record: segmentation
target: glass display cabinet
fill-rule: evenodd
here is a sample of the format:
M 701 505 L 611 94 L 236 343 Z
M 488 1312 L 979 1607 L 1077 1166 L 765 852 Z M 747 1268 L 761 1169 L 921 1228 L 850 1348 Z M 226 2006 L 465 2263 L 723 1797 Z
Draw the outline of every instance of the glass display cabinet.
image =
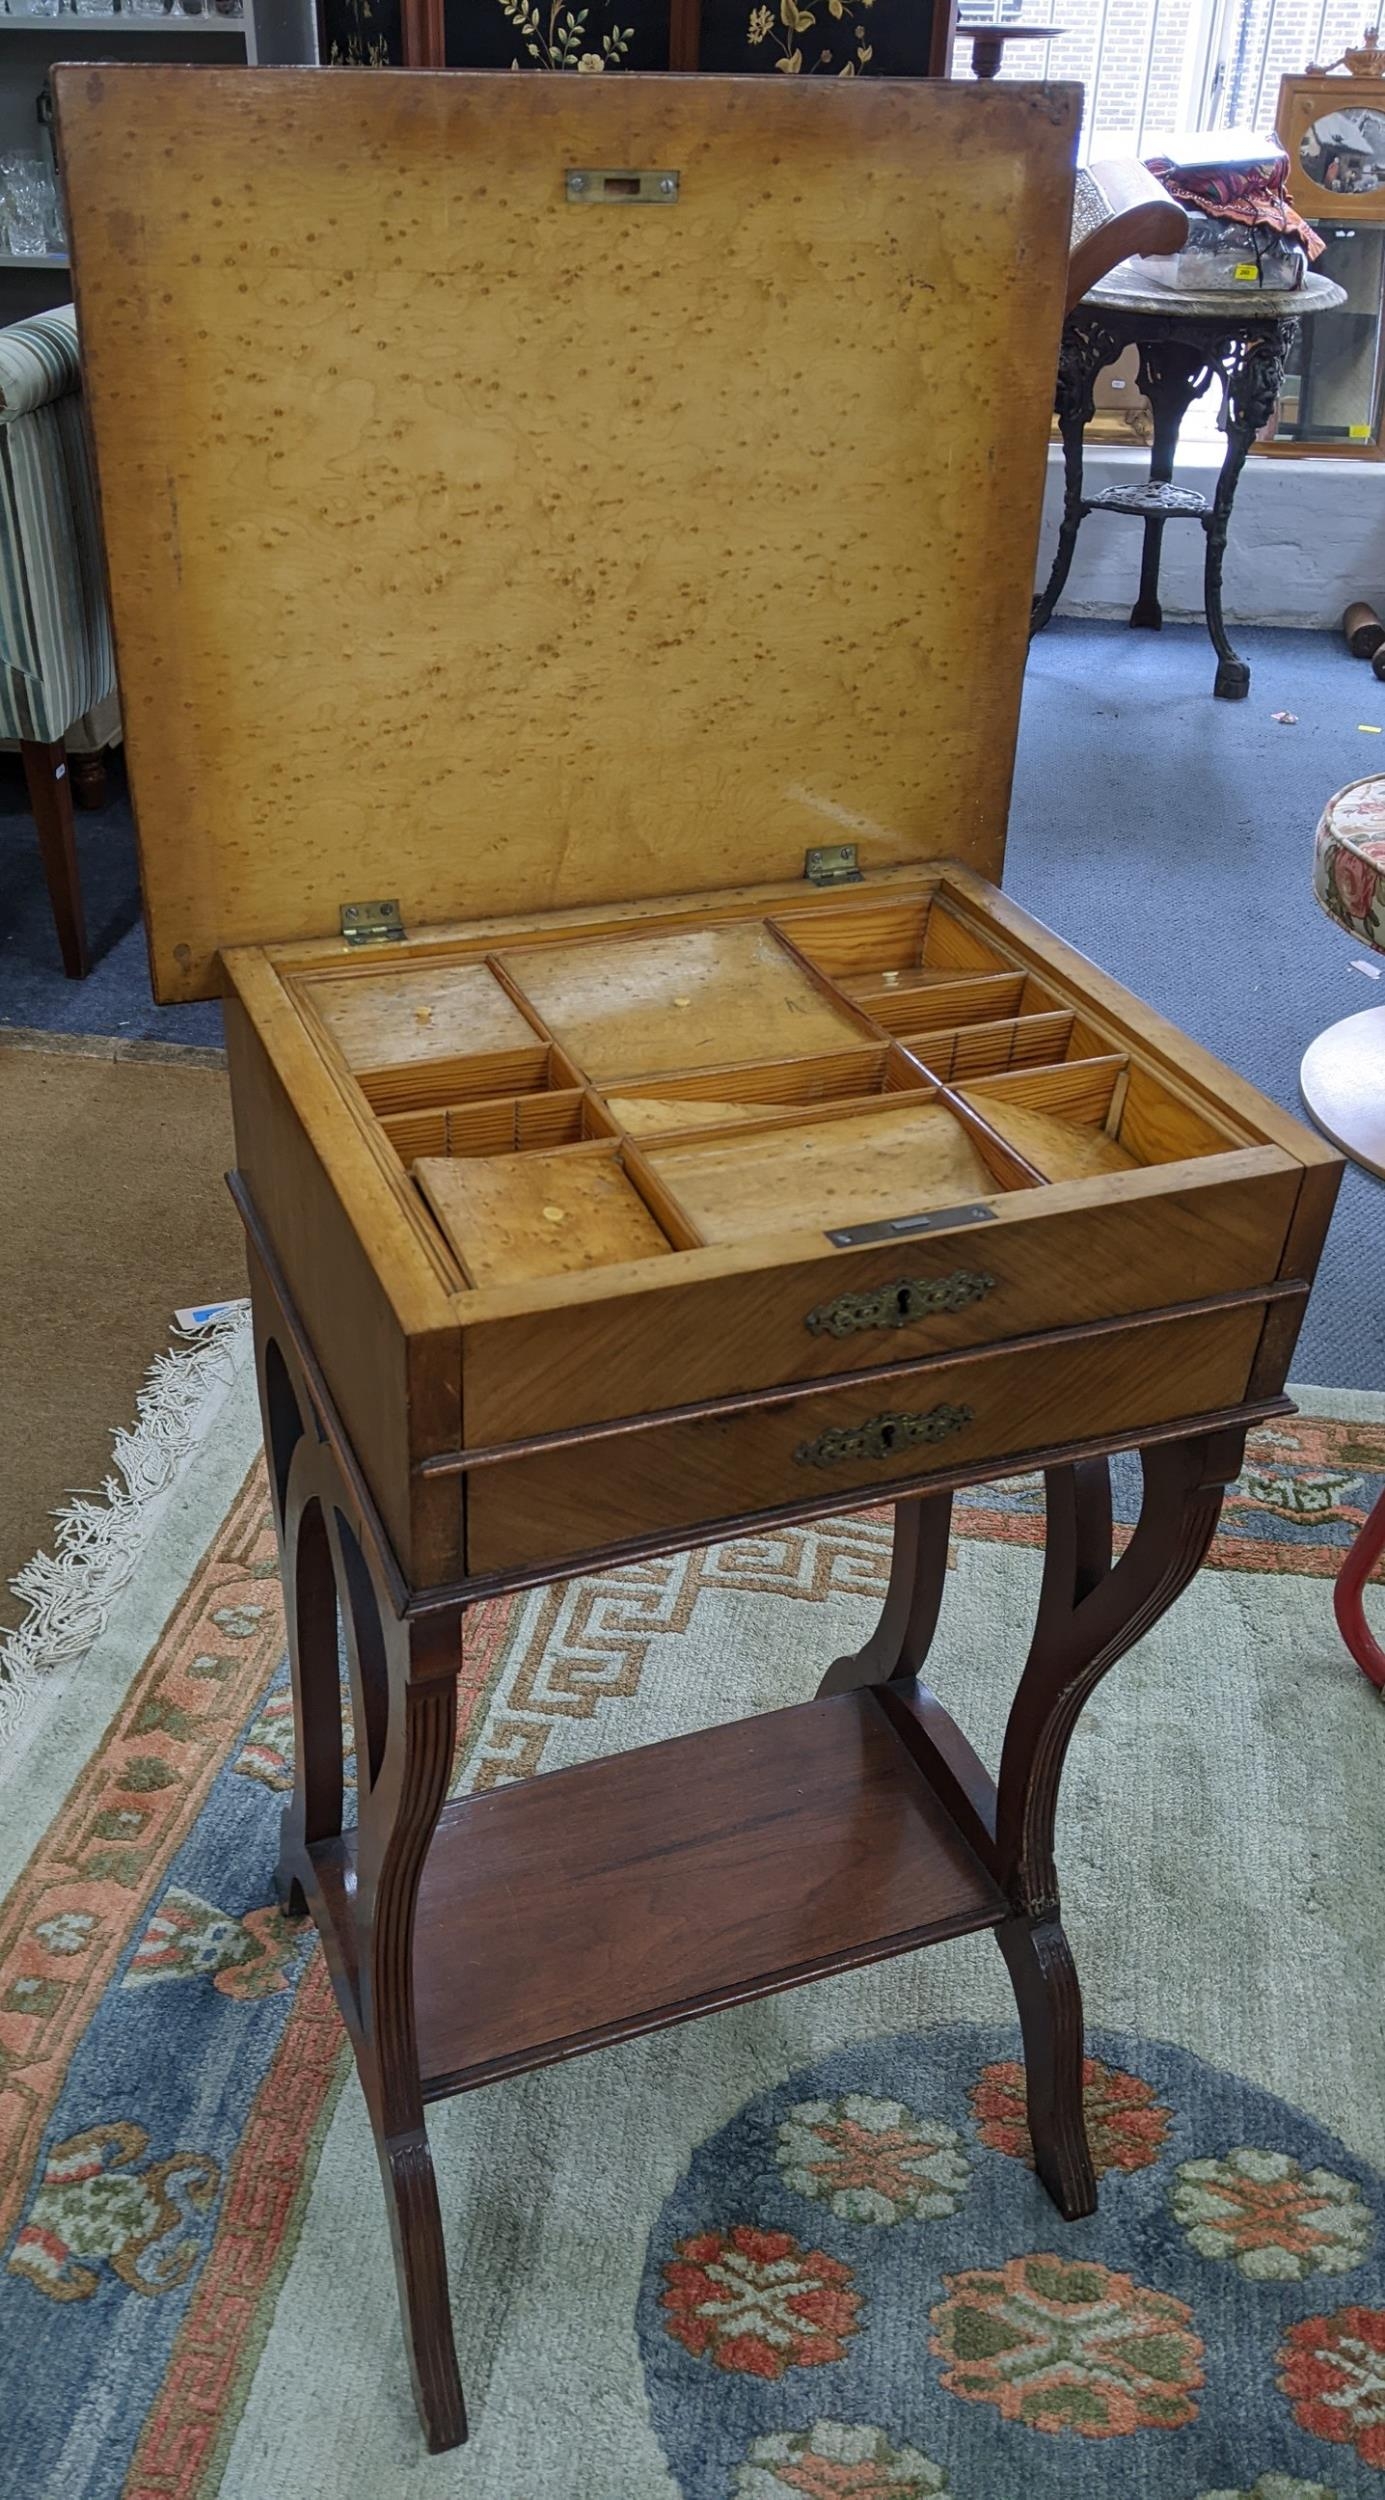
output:
M 1385 226 L 1321 221 L 1315 226 L 1327 247 L 1314 269 L 1347 289 L 1347 300 L 1328 320 L 1304 322 L 1286 374 L 1273 436 L 1256 448 L 1271 454 L 1382 456 L 1381 433 L 1383 369 L 1381 331 L 1382 297 L 1385 292 Z

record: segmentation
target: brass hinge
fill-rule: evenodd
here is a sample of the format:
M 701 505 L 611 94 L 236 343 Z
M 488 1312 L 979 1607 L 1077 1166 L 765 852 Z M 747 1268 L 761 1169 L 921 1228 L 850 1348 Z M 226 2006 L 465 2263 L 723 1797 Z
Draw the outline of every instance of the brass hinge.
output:
M 816 886 L 831 886 L 862 881 L 862 873 L 858 861 L 858 846 L 854 843 L 841 843 L 808 848 L 805 854 L 804 877 Z
M 405 940 L 406 934 L 398 899 L 350 903 L 342 906 L 340 912 L 340 928 L 343 939 L 349 946 L 364 947 Z

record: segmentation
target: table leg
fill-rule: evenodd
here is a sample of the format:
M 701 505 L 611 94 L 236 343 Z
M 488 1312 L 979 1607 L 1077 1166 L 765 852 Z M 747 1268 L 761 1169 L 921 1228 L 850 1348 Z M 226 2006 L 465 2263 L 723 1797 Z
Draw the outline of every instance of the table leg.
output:
M 1015 1989 L 1025 2048 L 1030 2128 L 1038 2173 L 1065 2219 L 1076 2219 L 1096 2208 L 1096 2186 L 1082 2111 L 1083 2017 L 1079 1983 L 1062 1924 L 1052 1842 L 1062 1767 L 1081 1709 L 1107 1670 L 1158 1620 L 1196 1573 L 1214 1534 L 1226 1485 L 1240 1470 L 1245 1432 L 1229 1429 L 1155 1446 L 1142 1453 L 1143 1494 L 1139 1518 L 1124 1554 L 1112 1562 L 1109 1480 L 1104 1460 L 1053 1470 L 1047 1474 L 1047 1545 L 1034 1635 L 1009 1716 L 996 1791 L 995 1865 L 1013 1911 L 996 1931 Z
M 1030 639 L 1047 626 L 1067 581 L 1083 514 L 1083 431 L 1093 414 L 1093 383 L 1105 365 L 1115 361 L 1121 351 L 1120 343 L 1099 319 L 1077 312 L 1067 318 L 1062 335 L 1055 402 L 1064 456 L 1065 489 L 1063 511 L 1050 576 L 1031 606 Z
M 436 2453 L 465 2441 L 467 2425 L 453 2338 L 446 2255 L 434 2169 L 424 2119 L 414 2002 L 413 1943 L 417 1899 L 428 1848 L 446 1793 L 455 1737 L 460 1621 L 451 1615 L 415 1625 L 382 1622 L 389 1672 L 389 1713 L 379 1771 L 361 1796 L 356 1917 L 362 2036 L 361 2072 L 385 2192 L 413 2390 L 429 2449 Z
M 817 1688 L 820 1698 L 890 1681 L 911 1681 L 919 1675 L 935 1633 L 945 1587 L 952 1506 L 951 1492 L 899 1502 L 895 1507 L 891 1573 L 884 1607 L 874 1632 L 859 1652 L 837 1659 L 827 1670 Z
M 1210 512 L 1205 519 L 1204 608 L 1208 631 L 1218 657 L 1213 695 L 1232 701 L 1246 698 L 1250 685 L 1250 668 L 1234 649 L 1227 634 L 1222 610 L 1222 574 L 1231 514 L 1239 478 L 1254 437 L 1269 420 L 1277 406 L 1287 360 L 1296 335 L 1297 323 L 1283 322 L 1267 333 L 1243 341 L 1229 378 L 1226 449 Z
M 341 1833 L 343 1817 L 343 1760 L 335 1568 L 323 1504 L 295 1456 L 316 1441 L 310 1401 L 280 1350 L 260 1292 L 255 1302 L 257 1378 L 281 1565 L 295 1725 L 294 1788 L 282 1818 L 280 1857 L 275 1880 L 281 1906 L 294 1917 L 308 1910 L 309 1848 Z
M 860 1651 L 830 1668 L 821 1690 L 839 1692 L 874 1682 L 881 1706 L 1012 1905 L 995 1932 L 1013 1984 L 1024 2042 L 1030 2129 L 1038 2173 L 1065 2220 L 1092 2212 L 1097 2194 L 1083 2110 L 1083 2014 L 1080 1987 L 1062 1921 L 1052 1841 L 1063 1761 L 1084 1703 L 1106 1672 L 1165 1612 L 1195 1573 L 1215 1532 L 1225 1486 L 1240 1470 L 1245 1431 L 1225 1430 L 1151 1448 L 1142 1454 L 1144 1486 L 1139 1518 L 1125 1552 L 1113 1561 L 1110 1475 L 1104 1459 L 1051 1470 L 1046 1475 L 1047 1537 L 1035 1628 L 1007 1724 L 998 1782 L 993 1782 L 938 1698 L 915 1679 L 936 1624 L 946 1566 L 949 1496 L 897 1505 L 893 1573 L 878 1628 Z
M 1200 350 L 1172 341 L 1145 343 L 1140 350 L 1138 384 L 1150 403 L 1154 424 L 1149 475 L 1150 484 L 1172 483 L 1179 433 L 1189 405 L 1205 391 L 1211 374 L 1205 356 Z M 1144 519 L 1140 588 L 1129 621 L 1132 627 L 1160 630 L 1163 619 L 1158 593 L 1165 519 L 1157 514 Z
M 446 1792 L 454 1745 L 461 1625 L 459 1608 L 411 1621 L 393 1612 L 352 1495 L 326 1438 L 301 1371 L 276 1334 L 271 1299 L 252 1262 L 259 1382 L 285 1585 L 296 1738 L 295 1789 L 284 1818 L 277 1886 L 291 1912 L 311 1907 L 321 1930 L 336 1992 L 355 2050 L 384 2185 L 411 2378 L 428 2446 L 437 2453 L 466 2439 L 466 2421 L 452 2331 L 445 2244 L 424 2112 L 414 2001 L 413 1929 L 425 1860 Z M 342 1834 L 343 1778 L 339 1626 L 344 1635 L 357 1766 L 357 1824 L 353 1882 L 331 1844 Z

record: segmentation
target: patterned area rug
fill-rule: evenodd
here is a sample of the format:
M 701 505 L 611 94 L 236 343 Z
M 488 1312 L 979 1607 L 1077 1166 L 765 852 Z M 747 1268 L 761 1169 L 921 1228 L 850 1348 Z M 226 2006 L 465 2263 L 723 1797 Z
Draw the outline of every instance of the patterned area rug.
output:
M 8 1752 L 0 1830 L 0 2495 L 11 2500 L 646 2500 L 1381 2500 L 1385 2492 L 1385 2054 L 1377 1953 L 1385 1868 L 1380 1706 L 1335 1639 L 1329 1577 L 1385 1474 L 1385 1398 L 1306 1391 L 1301 1418 L 1260 1435 L 1207 1572 L 1095 1699 L 1070 1762 L 1059 1854 L 1091 2025 L 1088 2102 L 1103 2191 L 1096 2218 L 1063 2227 L 1031 2174 L 1009 1989 L 990 1938 L 972 1938 L 474 2094 L 431 2113 L 473 2442 L 443 2459 L 424 2454 L 410 2403 L 370 2136 L 316 1946 L 273 1909 L 269 1874 L 293 1747 L 273 1549 L 244 1339 L 236 1337 L 90 1648 L 40 1679 Z M 496 1602 L 474 1623 L 456 1784 L 481 1787 L 807 1696 L 824 1661 L 864 1636 L 884 1589 L 889 1531 L 883 1514 L 829 1522 Z M 1037 1588 L 1038 1487 L 1016 1480 L 963 1508 L 935 1665 L 938 1684 L 991 1758 Z

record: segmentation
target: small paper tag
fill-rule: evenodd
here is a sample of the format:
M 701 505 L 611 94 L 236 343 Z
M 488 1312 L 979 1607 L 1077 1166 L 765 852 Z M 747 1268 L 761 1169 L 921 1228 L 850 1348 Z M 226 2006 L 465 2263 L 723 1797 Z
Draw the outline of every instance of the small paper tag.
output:
M 1349 439 L 1355 441 L 1366 441 L 1370 440 L 1371 430 L 1369 424 L 1354 424 L 1349 427 L 1348 432 Z
M 205 1327 L 217 1319 L 248 1307 L 248 1296 L 178 1309 L 174 1314 L 175 1323 L 180 1329 L 188 1331 Z
M 1247 283 L 1257 283 L 1260 275 L 1258 266 L 1252 262 L 1234 265 L 1233 276 L 1236 281 Z

